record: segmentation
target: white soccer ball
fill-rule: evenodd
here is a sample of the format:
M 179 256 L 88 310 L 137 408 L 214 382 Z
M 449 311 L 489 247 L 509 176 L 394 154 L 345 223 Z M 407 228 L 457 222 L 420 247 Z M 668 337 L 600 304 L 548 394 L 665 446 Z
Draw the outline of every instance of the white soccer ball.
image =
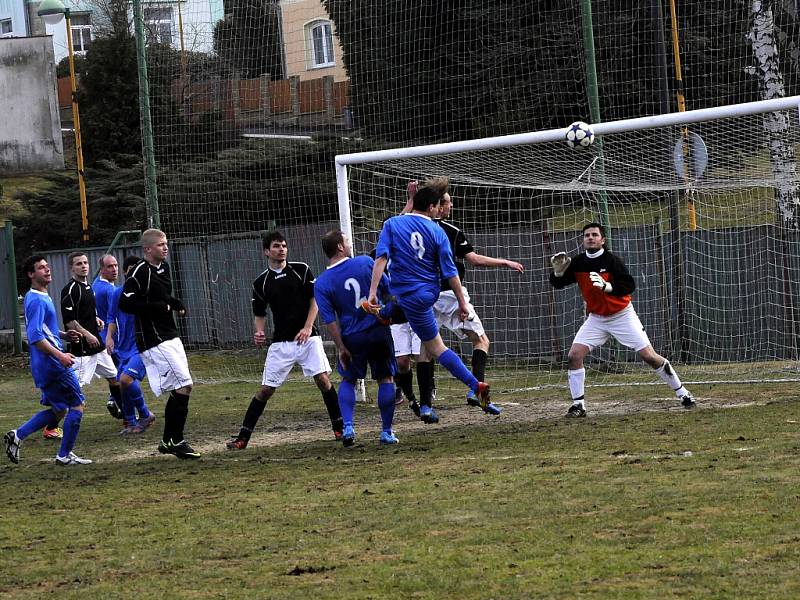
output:
M 588 124 L 582 121 L 578 121 L 571 124 L 567 129 L 565 133 L 565 137 L 569 148 L 583 147 L 587 147 L 594 143 L 595 136 L 592 127 Z

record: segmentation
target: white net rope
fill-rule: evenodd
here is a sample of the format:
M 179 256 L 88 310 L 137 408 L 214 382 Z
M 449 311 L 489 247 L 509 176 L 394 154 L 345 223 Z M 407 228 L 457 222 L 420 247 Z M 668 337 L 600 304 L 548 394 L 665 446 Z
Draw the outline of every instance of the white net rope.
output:
M 586 314 L 576 285 L 558 292 L 549 285 L 549 257 L 556 252 L 580 253 L 580 228 L 593 220 L 609 223 L 611 250 L 622 257 L 638 285 L 632 301 L 656 350 L 669 358 L 687 381 L 795 379 L 800 295 L 800 236 L 780 227 L 779 189 L 793 188 L 795 200 L 800 182 L 795 171 L 775 165 L 763 114 L 696 124 L 689 129 L 695 149 L 684 158 L 680 126 L 608 135 L 588 149 L 569 149 L 563 141 L 348 166 L 354 244 L 358 252 L 371 251 L 383 221 L 403 209 L 408 180 L 441 175 L 450 176 L 454 208 L 450 220 L 462 229 L 480 254 L 519 261 L 527 268 L 523 276 L 509 270 L 467 268 L 466 285 L 492 342 L 490 377 L 513 389 L 564 383 L 566 353 Z M 633 352 L 612 342 L 593 352 L 587 363 L 590 384 L 651 383 L 658 380 Z M 796 114 L 782 114 L 783 149 L 790 154 L 799 149 L 800 133 Z M 676 153 L 681 164 L 689 164 L 689 180 L 676 165 Z M 460 346 L 465 357 L 471 352 L 469 344 Z M 459 348 L 459 341 L 448 335 L 449 342 Z

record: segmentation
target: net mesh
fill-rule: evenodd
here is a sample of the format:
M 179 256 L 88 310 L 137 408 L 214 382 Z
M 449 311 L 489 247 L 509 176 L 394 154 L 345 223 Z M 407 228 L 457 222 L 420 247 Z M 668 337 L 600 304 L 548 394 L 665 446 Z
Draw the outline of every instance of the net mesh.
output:
M 573 255 L 581 250 L 580 229 L 593 220 L 608 223 L 611 249 L 624 259 L 638 286 L 632 300 L 655 349 L 670 358 L 687 380 L 722 380 L 782 379 L 795 376 L 797 307 L 800 278 L 796 235 L 787 234 L 776 201 L 782 187 L 797 202 L 798 174 L 777 164 L 763 125 L 777 119 L 784 125 L 782 143 L 789 156 L 798 148 L 800 130 L 795 112 L 733 118 L 694 125 L 688 133 L 692 151 L 684 158 L 684 129 L 667 127 L 606 136 L 589 149 L 569 149 L 563 141 L 349 166 L 348 177 L 355 248 L 362 253 L 372 249 L 384 219 L 399 213 L 406 201 L 406 182 L 415 178 L 449 175 L 454 208 L 449 220 L 464 230 L 479 254 L 516 260 L 527 267 L 524 276 L 510 270 L 468 268 L 465 283 L 492 342 L 492 363 L 510 382 L 529 387 L 563 382 L 567 351 L 586 315 L 577 286 L 556 292 L 549 284 L 550 255 L 563 251 Z M 592 383 L 653 382 L 653 375 L 630 350 L 612 342 L 591 354 L 587 367 L 598 372 Z M 695 224 L 690 226 L 690 200 Z
M 348 0 L 189 0 L 143 3 L 161 228 L 171 237 L 177 289 L 192 309 L 181 325 L 183 339 L 190 348 L 235 351 L 241 359 L 218 370 L 214 379 L 256 379 L 264 356 L 251 345 L 250 283 L 266 267 L 258 237 L 263 230 L 279 227 L 289 240 L 290 259 L 309 263 L 316 273 L 325 267 L 318 236 L 339 221 L 333 156 L 361 151 L 469 139 L 562 127 L 577 119 L 590 121 L 581 3 L 525 3 L 460 0 L 445 3 L 355 2 Z M 758 119 L 724 129 L 693 127 L 709 148 L 709 166 L 694 195 L 699 223 L 697 232 L 687 230 L 686 201 L 677 206 L 672 152 L 680 131 L 605 139 L 602 186 L 596 152 L 568 154 L 560 144 L 428 162 L 367 166 L 352 170 L 358 235 L 373 236 L 381 219 L 393 211 L 408 178 L 439 172 L 452 176 L 458 204 L 456 219 L 484 254 L 512 254 L 529 268 L 522 280 L 499 270 L 469 273 L 477 303 L 511 291 L 494 290 L 495 281 L 538 290 L 534 295 L 510 296 L 498 308 L 480 305 L 487 318 L 503 313 L 509 318 L 487 323 L 498 364 L 552 365 L 579 321 L 580 303 L 565 291 L 551 301 L 569 305 L 546 318 L 537 312 L 546 289 L 544 256 L 553 248 L 576 248 L 574 228 L 597 213 L 599 187 L 606 186 L 614 245 L 631 264 L 663 264 L 659 277 L 669 283 L 675 275 L 676 248 L 682 249 L 681 263 L 712 264 L 718 248 L 729 248 L 731 262 L 738 242 L 708 240 L 721 228 L 740 228 L 751 240 L 748 256 L 788 256 L 774 231 L 775 188 Z M 798 93 L 800 21 L 793 2 L 764 3 L 723 0 L 680 5 L 674 24 L 664 2 L 594 0 L 591 4 L 602 122 L 677 111 L 671 28 L 677 29 L 688 109 L 697 109 Z M 674 327 L 661 328 L 650 315 L 673 324 L 679 309 L 711 306 L 734 291 L 735 278 L 711 285 L 716 267 L 710 273 L 685 271 L 681 284 L 687 291 L 680 307 L 673 293 L 652 309 L 644 300 L 654 275 L 642 270 L 637 305 L 656 346 L 693 361 L 703 353 L 722 352 L 722 338 L 706 337 L 693 345 Z M 741 287 L 749 304 L 767 307 L 765 320 L 787 312 L 779 295 L 757 305 L 753 287 Z M 758 358 L 777 359 L 790 344 L 786 336 L 779 341 L 753 342 Z M 683 330 L 703 331 L 707 315 L 700 308 L 681 322 Z M 546 350 L 527 329 L 561 328 Z M 709 320 L 730 323 L 737 311 L 719 305 Z M 785 319 L 772 326 L 771 341 L 787 335 Z M 527 339 L 526 347 L 504 349 L 504 340 Z M 772 287 L 781 285 L 772 266 L 763 275 Z M 746 345 L 744 329 L 733 326 L 739 346 Z M 768 87 L 778 71 L 780 89 Z M 695 291 L 693 277 L 709 285 Z M 653 260 L 653 243 L 665 259 Z

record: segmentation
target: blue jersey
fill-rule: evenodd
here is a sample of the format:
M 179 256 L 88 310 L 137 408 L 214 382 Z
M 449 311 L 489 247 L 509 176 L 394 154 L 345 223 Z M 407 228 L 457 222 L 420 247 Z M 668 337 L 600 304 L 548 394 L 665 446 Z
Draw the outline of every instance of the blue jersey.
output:
M 104 346 L 108 329 L 108 323 L 107 316 L 109 312 L 112 298 L 115 288 L 114 284 L 98 276 L 92 283 L 92 289 L 94 293 L 97 316 L 105 322 L 103 329 L 99 332 L 101 341 Z
M 124 312 L 119 310 L 119 301 L 124 287 L 116 287 L 113 291 L 110 302 L 108 314 L 100 316 L 108 323 L 116 321 L 117 327 L 117 333 L 115 337 L 115 351 L 122 362 L 139 353 L 136 343 L 135 324 L 136 318 L 134 314 Z
M 391 285 L 392 293 L 399 297 L 423 289 L 434 288 L 438 292 L 441 280 L 445 280 L 458 275 L 448 238 L 440 226 L 426 216 L 412 213 L 389 218 L 384 224 L 376 249 L 376 257 L 387 257 L 391 262 Z
M 377 326 L 381 326 L 375 316 L 364 311 L 360 306 L 362 301 L 366 300 L 370 287 L 374 262 L 368 255 L 345 259 L 337 263 L 318 276 L 314 285 L 314 294 L 323 324 L 330 324 L 338 319 L 342 337 L 365 331 Z M 378 298 L 385 297 L 388 293 L 389 279 L 384 275 L 379 286 Z
M 62 365 L 55 357 L 40 350 L 35 344 L 40 341 L 45 340 L 62 352 L 63 348 L 60 337 L 58 321 L 55 307 L 52 300 L 48 294 L 31 289 L 24 297 L 24 308 L 27 337 L 29 345 L 31 370 L 36 387 L 43 388 L 59 379 L 69 368 Z

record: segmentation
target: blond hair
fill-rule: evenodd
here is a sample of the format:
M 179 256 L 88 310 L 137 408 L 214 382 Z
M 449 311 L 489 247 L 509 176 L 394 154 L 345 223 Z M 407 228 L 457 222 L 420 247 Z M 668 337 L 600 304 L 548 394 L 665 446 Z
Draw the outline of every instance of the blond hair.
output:
M 166 234 L 162 231 L 158 229 L 152 228 L 144 231 L 141 237 L 141 244 L 143 248 L 147 247 L 152 246 L 163 238 L 166 238 Z

